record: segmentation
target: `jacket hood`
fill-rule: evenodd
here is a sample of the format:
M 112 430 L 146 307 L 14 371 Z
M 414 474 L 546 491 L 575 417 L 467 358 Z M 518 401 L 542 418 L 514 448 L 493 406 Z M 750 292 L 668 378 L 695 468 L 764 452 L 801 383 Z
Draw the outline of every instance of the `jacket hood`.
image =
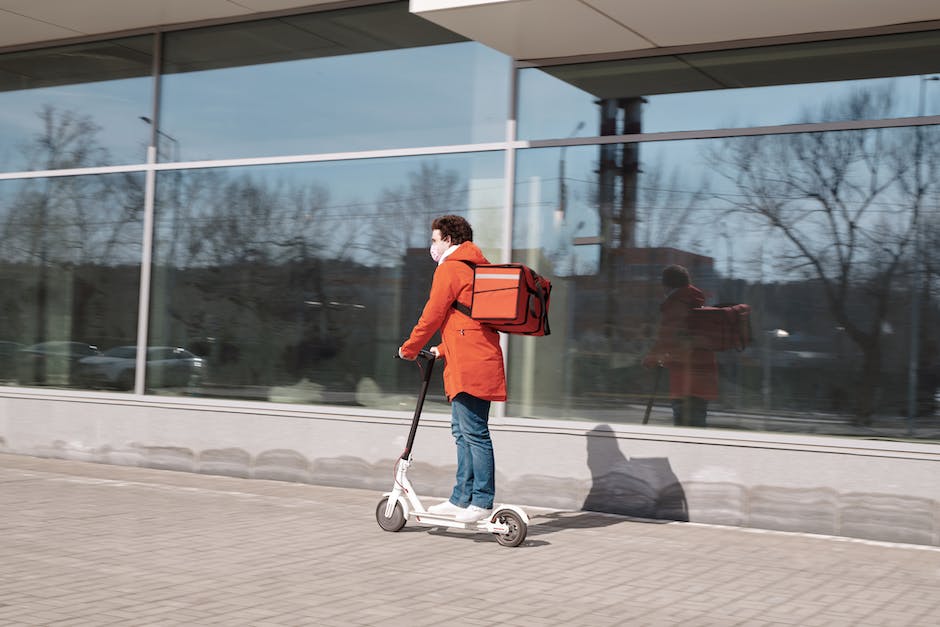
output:
M 478 246 L 474 242 L 466 241 L 459 245 L 458 248 L 445 259 L 444 263 L 451 261 L 468 261 L 475 264 L 482 264 L 489 263 Z

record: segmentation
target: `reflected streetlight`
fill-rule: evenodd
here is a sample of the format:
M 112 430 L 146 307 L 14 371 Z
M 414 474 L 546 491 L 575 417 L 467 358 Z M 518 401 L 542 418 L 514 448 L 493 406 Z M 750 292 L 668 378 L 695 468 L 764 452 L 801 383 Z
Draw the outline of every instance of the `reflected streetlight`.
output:
M 567 202 L 567 188 L 565 180 L 566 150 L 568 146 L 562 146 L 559 159 L 559 193 L 558 205 L 555 212 L 554 221 L 556 228 L 561 225 L 564 220 Z M 569 139 L 577 135 L 585 125 L 585 121 L 580 121 L 568 136 Z
M 170 186 L 170 193 L 169 197 L 172 207 L 165 207 L 163 202 L 159 208 L 170 211 L 171 215 L 169 227 L 170 232 L 167 238 L 170 245 L 163 261 L 165 276 L 165 292 L 171 299 L 176 290 L 176 278 L 178 242 L 181 238 L 180 209 L 180 199 L 182 180 L 182 172 L 175 168 L 169 176 L 167 181 Z M 169 160 L 173 162 L 180 162 L 180 144 L 176 138 L 159 129 L 154 120 L 146 116 L 137 116 L 140 120 L 151 127 L 151 145 L 157 145 L 157 136 L 165 138 L 171 145 Z M 164 315 L 162 319 L 162 331 L 165 343 L 176 343 L 172 339 L 173 333 L 173 326 L 170 316 Z M 154 262 L 157 258 L 157 253 L 163 251 L 156 243 L 151 257 Z M 157 146 L 157 161 L 159 161 L 160 150 Z M 154 322 L 154 329 L 158 325 Z M 159 222 L 155 222 L 155 227 Z
M 172 149 L 170 152 L 170 157 L 172 161 L 180 162 L 180 150 L 179 141 L 174 137 L 162 131 L 154 124 L 152 119 L 146 116 L 138 116 L 138 119 L 151 126 L 155 134 L 166 138 L 172 145 Z
M 726 263 L 726 272 L 729 279 L 734 279 L 733 272 L 734 261 L 733 250 L 733 241 L 727 230 L 727 225 L 723 224 L 719 235 L 726 241 L 726 252 L 727 256 Z
M 789 332 L 783 329 L 779 328 L 765 331 L 766 339 L 763 352 L 763 361 L 762 394 L 764 409 L 769 412 L 771 406 L 772 383 L 771 385 L 773 355 L 774 345 L 777 339 L 789 337 Z

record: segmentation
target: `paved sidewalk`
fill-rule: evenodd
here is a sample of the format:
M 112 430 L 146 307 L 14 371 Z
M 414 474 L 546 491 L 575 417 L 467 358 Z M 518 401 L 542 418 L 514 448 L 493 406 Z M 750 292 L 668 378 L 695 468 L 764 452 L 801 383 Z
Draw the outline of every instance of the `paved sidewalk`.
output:
M 409 526 L 397 534 L 381 531 L 374 520 L 377 492 L 0 455 L 0 625 L 408 625 L 854 625 L 936 625 L 940 620 L 940 549 L 679 523 L 660 524 L 591 513 L 533 511 L 528 541 L 518 548 L 502 547 L 490 536 Z

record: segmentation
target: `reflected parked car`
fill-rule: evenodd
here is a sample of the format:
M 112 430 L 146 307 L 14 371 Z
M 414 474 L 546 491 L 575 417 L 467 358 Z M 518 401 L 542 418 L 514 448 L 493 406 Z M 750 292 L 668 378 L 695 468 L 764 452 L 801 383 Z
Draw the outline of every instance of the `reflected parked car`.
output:
M 205 361 L 191 352 L 179 347 L 148 347 L 147 352 L 146 370 L 148 387 L 176 387 L 199 385 L 204 377 Z M 82 381 L 88 386 L 106 387 L 128 390 L 133 389 L 136 371 L 137 346 L 119 346 L 107 350 L 100 354 L 82 359 L 79 364 Z
M 16 378 L 17 363 L 16 361 L 18 351 L 22 349 L 23 345 L 15 342 L 7 341 L 0 341 L 0 381 L 7 380 L 12 380 Z
M 76 385 L 80 383 L 78 373 L 80 360 L 100 354 L 97 347 L 86 343 L 70 341 L 48 341 L 23 348 L 17 351 L 17 379 L 20 384 L 25 385 L 45 384 L 52 385 Z

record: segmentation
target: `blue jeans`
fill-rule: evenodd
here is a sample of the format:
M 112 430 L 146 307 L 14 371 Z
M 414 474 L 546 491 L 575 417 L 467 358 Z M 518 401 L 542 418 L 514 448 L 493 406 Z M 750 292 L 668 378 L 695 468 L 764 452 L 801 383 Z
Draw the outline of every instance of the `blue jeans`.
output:
M 466 393 L 461 393 L 452 398 L 452 430 L 457 450 L 457 462 L 456 483 L 449 501 L 460 508 L 472 505 L 491 510 L 494 501 L 495 487 L 495 465 L 492 444 L 488 427 L 489 401 L 483 400 Z

